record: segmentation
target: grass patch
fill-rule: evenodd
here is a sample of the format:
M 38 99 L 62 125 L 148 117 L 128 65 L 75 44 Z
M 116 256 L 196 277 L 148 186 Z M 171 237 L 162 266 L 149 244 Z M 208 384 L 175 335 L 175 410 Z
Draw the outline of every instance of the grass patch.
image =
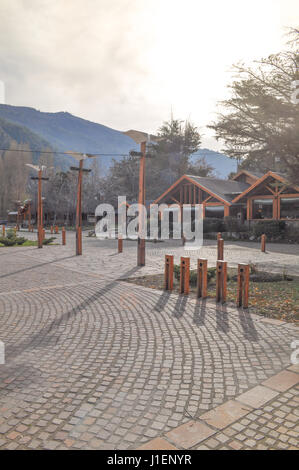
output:
M 279 319 L 285 321 L 299 323 L 299 279 L 289 277 L 284 274 L 279 275 L 261 272 L 254 272 L 251 276 L 256 281 L 250 280 L 249 301 L 249 312 L 256 313 L 271 318 Z M 126 281 L 154 289 L 164 290 L 164 274 L 158 274 L 126 279 Z M 237 287 L 237 270 L 234 268 L 228 268 L 227 296 L 227 302 L 236 305 Z M 209 270 L 208 293 L 208 299 L 213 300 L 216 296 L 216 283 L 213 268 Z M 196 271 L 190 270 L 190 297 L 196 298 Z M 173 293 L 179 294 L 179 276 L 177 268 L 175 268 L 174 283 Z
M 14 239 L 9 239 L 11 243 L 8 243 L 4 244 L 0 242 L 0 248 L 4 247 L 16 247 L 20 246 L 21 247 L 25 247 L 38 246 L 38 241 L 36 240 L 21 239 L 19 238 L 15 243 Z M 43 241 L 43 245 L 54 245 L 53 241 L 57 239 L 54 237 L 50 237 L 52 238 L 44 239 Z

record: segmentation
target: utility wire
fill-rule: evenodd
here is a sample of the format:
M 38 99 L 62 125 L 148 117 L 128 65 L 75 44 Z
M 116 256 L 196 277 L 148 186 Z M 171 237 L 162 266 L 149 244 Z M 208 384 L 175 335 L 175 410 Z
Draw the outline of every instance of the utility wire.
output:
M 0 152 L 1 151 L 22 152 L 33 153 L 33 152 L 47 154 L 54 154 L 65 155 L 72 156 L 66 152 L 60 151 L 52 151 L 34 150 L 14 149 L 6 149 L 0 148 Z M 106 153 L 100 152 L 102 153 L 97 153 L 85 152 L 91 154 L 94 156 L 121 156 L 125 157 L 130 155 L 128 154 Z M 73 152 L 75 153 L 82 154 L 80 153 L 84 154 L 84 152 Z

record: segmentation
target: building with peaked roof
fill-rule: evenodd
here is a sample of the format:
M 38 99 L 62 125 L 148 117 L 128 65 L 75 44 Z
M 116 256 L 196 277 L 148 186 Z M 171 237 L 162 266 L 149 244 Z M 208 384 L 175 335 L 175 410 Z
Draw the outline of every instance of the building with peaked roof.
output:
M 190 175 L 183 175 L 159 197 L 153 202 L 157 204 L 177 204 L 181 206 L 185 204 L 203 204 L 204 212 L 204 217 L 211 217 L 222 218 L 226 216 L 237 217 L 242 220 L 299 220 L 299 186 L 289 182 L 285 176 L 276 172 L 270 171 L 264 174 L 244 170 L 240 170 L 231 180 L 224 180 L 211 177 L 202 177 Z

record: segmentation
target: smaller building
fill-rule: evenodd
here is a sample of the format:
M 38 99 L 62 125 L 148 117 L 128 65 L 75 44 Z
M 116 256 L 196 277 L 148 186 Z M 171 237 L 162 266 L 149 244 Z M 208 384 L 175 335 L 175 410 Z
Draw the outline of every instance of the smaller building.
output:
M 153 202 L 157 204 L 188 204 L 203 204 L 204 217 L 211 217 L 222 218 L 226 216 L 236 217 L 242 220 L 299 220 L 299 186 L 289 182 L 285 176 L 276 172 L 270 171 L 265 174 L 260 174 L 242 170 L 230 180 L 224 180 L 211 177 L 202 177 L 190 175 L 184 175 L 179 179 L 159 197 Z

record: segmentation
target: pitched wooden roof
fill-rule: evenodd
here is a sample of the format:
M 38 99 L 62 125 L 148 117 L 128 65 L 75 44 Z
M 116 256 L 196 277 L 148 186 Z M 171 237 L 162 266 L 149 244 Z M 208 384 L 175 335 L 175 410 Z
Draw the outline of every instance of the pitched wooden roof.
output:
M 249 184 L 236 181 L 226 180 L 219 179 L 211 177 L 203 177 L 191 175 L 183 175 L 159 197 L 153 203 L 157 203 L 160 201 L 177 186 L 183 181 L 191 182 L 201 189 L 217 199 L 221 202 L 227 205 L 231 205 L 232 200 L 250 186 Z
M 245 196 L 246 196 L 252 191 L 264 182 L 270 177 L 279 181 L 283 183 L 288 184 L 288 182 L 287 178 L 283 175 L 279 173 L 271 171 L 269 171 L 265 174 L 254 183 L 245 190 L 244 191 L 244 192 L 234 198 L 232 202 L 235 203 L 237 202 Z M 293 185 L 295 184 L 291 184 L 289 185 L 297 190 L 295 191 L 299 191 L 299 186 Z

